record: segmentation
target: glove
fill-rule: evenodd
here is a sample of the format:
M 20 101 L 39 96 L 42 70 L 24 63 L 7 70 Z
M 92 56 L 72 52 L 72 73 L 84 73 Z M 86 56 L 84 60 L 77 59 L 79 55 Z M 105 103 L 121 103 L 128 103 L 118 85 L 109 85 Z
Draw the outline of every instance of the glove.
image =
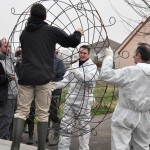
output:
M 110 56 L 113 57 L 113 52 L 110 46 L 107 48 L 106 47 L 105 54 L 106 56 Z

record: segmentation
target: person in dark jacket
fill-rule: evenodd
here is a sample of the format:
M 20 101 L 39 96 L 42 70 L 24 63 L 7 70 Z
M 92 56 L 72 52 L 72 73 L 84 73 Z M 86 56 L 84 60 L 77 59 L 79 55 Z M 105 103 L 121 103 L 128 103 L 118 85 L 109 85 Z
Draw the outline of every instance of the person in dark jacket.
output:
M 50 114 L 49 116 L 49 120 L 48 124 L 50 129 L 50 123 L 52 123 L 52 127 L 54 131 L 53 134 L 54 132 L 52 139 L 50 139 L 49 144 L 49 146 L 53 146 L 58 144 L 59 138 L 60 121 L 59 117 L 58 116 L 59 102 L 61 97 L 62 89 L 57 89 L 52 92 L 52 97 L 49 113 Z M 64 75 L 66 71 L 65 66 L 62 60 L 57 57 L 58 51 L 54 52 L 56 53 L 54 61 L 54 71 L 55 76 L 53 80 L 53 82 L 57 82 L 62 80 Z
M 26 130 L 26 124 L 28 127 L 28 131 L 27 133 L 29 134 L 27 142 L 28 145 L 32 145 L 33 143 L 33 139 L 34 125 L 35 109 L 35 103 L 34 98 L 31 104 L 30 111 L 30 112 L 25 124 L 25 128 Z M 22 58 L 22 50 L 20 46 L 18 46 L 15 53 L 15 58 L 16 56 L 17 60 L 15 67 L 15 71 L 17 75 L 18 79 L 19 79 L 21 75 L 20 71 L 21 73 Z M 23 131 L 25 132 L 27 131 Z
M 21 75 L 20 75 L 22 60 L 22 51 L 20 46 L 18 46 L 15 53 L 15 56 L 17 60 L 16 61 L 15 68 L 15 72 L 18 78 L 19 79 Z
M 10 55 L 10 51 L 9 47 L 10 45 L 6 39 L 2 39 L 1 41 L 0 39 L 0 139 L 11 140 L 12 125 L 13 117 L 16 107 L 16 99 L 17 91 L 16 78 L 14 73 L 14 69 L 13 62 Z
M 23 31 L 20 37 L 21 46 L 22 50 L 22 57 L 21 76 L 18 81 L 19 84 L 18 89 L 18 107 L 16 112 L 14 116 L 16 118 L 14 119 L 13 138 L 11 148 L 13 150 L 19 149 L 25 121 L 29 113 L 31 102 L 35 96 L 36 113 L 38 122 L 37 124 L 38 144 L 38 150 L 45 150 L 44 144 L 46 137 L 48 125 L 48 118 L 49 112 L 48 114 L 51 98 L 51 91 L 54 86 L 51 81 L 53 80 L 54 76 L 53 64 L 55 47 L 57 43 L 64 47 L 75 47 L 79 45 L 81 41 L 81 37 L 84 32 L 81 28 L 77 29 L 73 34 L 69 35 L 62 30 L 56 27 L 50 26 L 44 21 L 46 18 L 46 10 L 44 6 L 40 3 L 36 3 L 32 5 L 30 12 L 30 17 L 28 20 L 27 25 Z

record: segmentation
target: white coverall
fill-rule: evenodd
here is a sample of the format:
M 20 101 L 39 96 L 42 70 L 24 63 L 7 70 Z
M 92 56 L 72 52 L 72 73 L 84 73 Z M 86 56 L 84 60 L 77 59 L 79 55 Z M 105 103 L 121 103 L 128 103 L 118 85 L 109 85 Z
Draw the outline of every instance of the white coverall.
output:
M 117 85 L 119 86 L 119 101 L 116 107 L 112 117 L 112 123 L 111 127 L 112 135 L 111 149 L 114 150 L 130 150 L 129 145 L 129 143 L 132 138 L 133 145 L 135 150 L 149 150 L 150 136 L 150 112 L 149 114 L 150 106 L 150 64 L 142 63 L 138 63 L 137 65 L 133 66 L 126 67 L 122 69 L 118 69 L 116 70 L 112 69 L 113 65 L 113 57 L 111 56 L 107 56 L 104 60 L 101 70 L 100 77 L 100 79 L 105 81 L 110 84 Z
M 89 126 L 91 108 L 94 100 L 93 92 L 95 85 L 95 81 L 97 77 L 98 80 L 98 75 L 97 66 L 93 63 L 91 59 L 88 59 L 84 64 L 79 67 L 79 61 L 75 62 L 77 63 L 72 64 L 72 67 L 70 67 L 70 71 L 67 71 L 65 75 L 64 74 L 64 79 L 60 82 L 55 83 L 60 87 L 58 88 L 64 88 L 67 84 L 68 86 L 68 92 L 67 94 L 65 103 L 63 116 L 61 122 L 61 128 L 58 147 L 59 150 L 69 150 L 69 147 L 71 143 L 71 137 L 72 125 L 74 124 L 74 120 L 75 118 L 78 122 L 78 126 L 77 130 L 79 133 L 79 150 L 89 150 L 90 129 L 90 124 Z

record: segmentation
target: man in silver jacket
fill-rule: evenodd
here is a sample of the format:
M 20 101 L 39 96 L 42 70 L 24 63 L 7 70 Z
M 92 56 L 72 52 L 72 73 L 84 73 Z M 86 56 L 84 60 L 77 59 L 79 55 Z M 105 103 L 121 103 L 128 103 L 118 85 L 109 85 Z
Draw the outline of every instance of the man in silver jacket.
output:
M 61 128 L 58 147 L 59 150 L 69 150 L 69 147 L 71 143 L 71 139 L 72 125 L 75 123 L 74 120 L 77 120 L 78 124 L 77 125 L 77 130 L 79 133 L 79 150 L 89 150 L 90 129 L 90 124 L 89 126 L 91 108 L 93 103 L 94 97 L 93 93 L 95 85 L 95 81 L 97 77 L 98 80 L 98 74 L 97 67 L 89 57 L 90 51 L 90 50 L 87 45 L 83 45 L 80 47 L 79 54 L 80 59 L 71 65 L 71 66 L 64 76 L 64 78 L 61 82 L 57 82 L 58 87 L 60 88 L 64 88 L 67 84 L 68 86 L 68 92 L 66 96 L 66 100 L 65 103 L 63 116 L 61 122 L 60 128 Z
M 150 45 L 143 43 L 139 43 L 135 51 L 134 58 L 136 65 L 134 66 L 125 67 L 121 69 L 116 69 L 118 70 L 113 69 L 113 53 L 110 47 L 106 49 L 106 57 L 103 62 L 100 75 L 100 79 L 106 81 L 107 83 L 119 86 L 119 101 L 116 107 L 112 117 L 112 121 L 111 128 L 112 133 L 111 150 L 130 150 L 129 142 L 132 141 L 133 149 L 138 150 L 149 150 L 150 134 L 150 112 L 149 114 L 150 106 L 150 63 L 149 65 L 150 57 Z

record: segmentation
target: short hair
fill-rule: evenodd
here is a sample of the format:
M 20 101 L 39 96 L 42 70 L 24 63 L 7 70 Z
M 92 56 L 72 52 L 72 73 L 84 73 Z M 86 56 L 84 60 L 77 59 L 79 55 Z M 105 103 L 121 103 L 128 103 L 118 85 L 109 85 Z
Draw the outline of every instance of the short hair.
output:
M 38 3 L 34 4 L 33 4 L 31 8 L 30 13 L 31 16 L 35 16 L 43 20 L 47 19 L 46 18 L 46 9 L 42 4 Z
M 15 52 L 15 57 L 20 57 L 18 56 L 22 55 L 22 52 L 23 51 L 19 50 Z
M 4 38 L 3 37 L 0 41 L 0 47 L 2 47 L 4 43 L 8 42 L 7 43 L 9 42 Z
M 141 55 L 141 59 L 145 62 L 148 62 L 150 59 L 150 45 L 146 43 L 138 43 L 138 46 L 136 50 L 136 53 L 139 53 Z
M 88 45 L 82 45 L 80 48 L 80 49 L 83 48 L 88 50 L 88 53 L 90 53 L 90 47 L 89 49 Z

